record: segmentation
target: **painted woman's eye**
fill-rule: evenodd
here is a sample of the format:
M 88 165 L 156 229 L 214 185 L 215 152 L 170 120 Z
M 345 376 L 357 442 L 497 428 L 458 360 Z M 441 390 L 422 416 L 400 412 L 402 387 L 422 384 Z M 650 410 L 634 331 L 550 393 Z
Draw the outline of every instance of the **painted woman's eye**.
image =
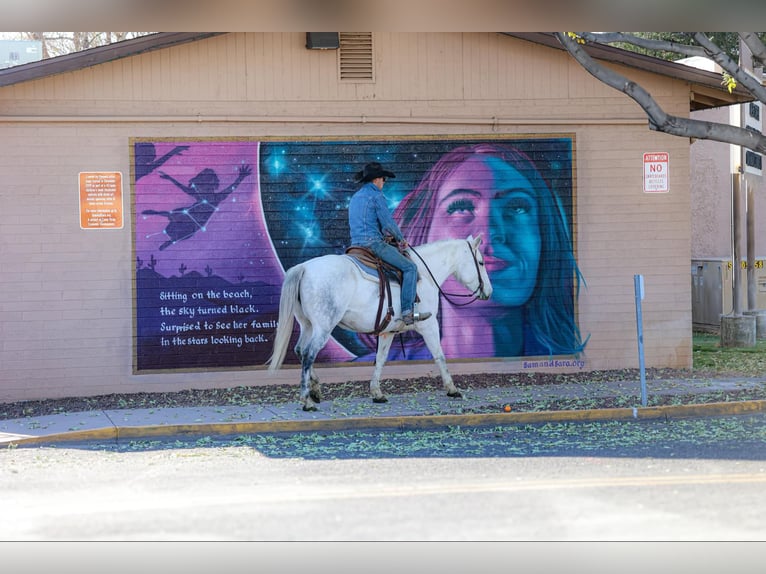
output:
M 452 214 L 457 212 L 462 213 L 469 213 L 473 215 L 475 211 L 475 205 L 473 201 L 469 199 L 459 199 L 450 203 L 447 208 L 447 214 L 451 215 Z
M 522 196 L 517 196 L 509 199 L 505 208 L 507 212 L 521 215 L 530 213 L 534 208 L 534 204 L 529 198 Z

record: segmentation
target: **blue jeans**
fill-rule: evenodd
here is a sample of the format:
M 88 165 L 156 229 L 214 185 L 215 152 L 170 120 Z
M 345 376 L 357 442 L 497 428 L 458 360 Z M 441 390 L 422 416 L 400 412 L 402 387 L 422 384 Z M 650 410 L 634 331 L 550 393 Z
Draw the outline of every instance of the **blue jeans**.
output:
M 414 303 L 416 295 L 417 275 L 417 265 L 399 252 L 397 248 L 383 241 L 377 241 L 368 245 L 369 249 L 384 261 L 396 267 L 402 271 L 403 275 L 401 289 L 401 305 L 402 315 L 406 314 L 414 310 Z

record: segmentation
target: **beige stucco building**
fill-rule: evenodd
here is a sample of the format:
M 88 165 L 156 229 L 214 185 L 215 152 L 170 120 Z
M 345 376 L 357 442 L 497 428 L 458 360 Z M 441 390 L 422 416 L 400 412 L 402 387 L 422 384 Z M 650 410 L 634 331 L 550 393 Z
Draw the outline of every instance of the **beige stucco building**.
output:
M 298 371 L 289 367 L 270 377 L 259 360 L 195 364 L 167 362 L 143 369 L 137 347 L 143 337 L 137 277 L 148 268 L 141 246 L 143 230 L 157 219 L 142 218 L 145 187 L 176 165 L 171 161 L 151 173 L 137 172 L 139 145 L 172 146 L 200 149 L 209 144 L 252 146 L 263 160 L 263 142 L 286 142 L 289 150 L 309 142 L 370 142 L 398 153 L 406 145 L 423 151 L 450 141 L 564 141 L 569 169 L 567 208 L 573 254 L 584 280 L 578 297 L 572 296 L 574 320 L 587 343 L 582 354 L 452 357 L 451 372 L 619 369 L 638 366 L 633 276 L 644 275 L 646 290 L 642 313 L 647 367 L 690 367 L 692 330 L 689 270 L 692 243 L 689 140 L 650 131 L 644 112 L 631 99 L 594 79 L 546 34 L 448 33 L 379 33 L 342 36 L 341 49 L 308 50 L 304 33 L 175 34 L 170 32 L 0 72 L 0 381 L 0 401 L 277 383 L 298 381 Z M 688 116 L 691 110 L 720 106 L 745 97 L 722 90 L 718 75 L 611 49 L 592 48 L 592 54 L 643 85 L 669 114 Z M 332 362 L 319 367 L 324 381 L 368 379 L 370 363 Z M 107 177 L 106 201 L 116 212 L 102 227 L 82 211 L 102 201 L 98 186 L 82 181 L 81 173 Z M 383 373 L 389 377 L 435 374 L 431 361 L 392 361 Z M 646 191 L 645 154 L 665 154 L 661 189 Z M 164 265 L 182 247 L 189 251 L 201 235 L 153 253 Z M 243 181 L 254 195 L 263 192 L 264 177 Z M 222 212 L 209 220 L 208 232 L 227 222 Z M 405 160 L 393 160 L 402 174 L 410 171 Z M 235 178 L 220 176 L 221 187 Z M 179 276 L 189 277 L 185 261 Z M 177 350 L 168 343 L 167 357 Z

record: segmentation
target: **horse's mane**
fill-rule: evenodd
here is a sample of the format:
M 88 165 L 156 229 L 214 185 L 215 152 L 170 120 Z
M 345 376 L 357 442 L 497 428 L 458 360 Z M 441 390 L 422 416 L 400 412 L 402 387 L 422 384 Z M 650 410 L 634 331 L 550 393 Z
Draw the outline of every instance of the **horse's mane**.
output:
M 465 238 L 460 239 L 458 238 L 446 238 L 422 244 L 418 246 L 414 246 L 414 249 L 419 252 L 424 251 L 422 252 L 428 253 L 440 249 L 449 244 L 461 241 L 465 241 Z

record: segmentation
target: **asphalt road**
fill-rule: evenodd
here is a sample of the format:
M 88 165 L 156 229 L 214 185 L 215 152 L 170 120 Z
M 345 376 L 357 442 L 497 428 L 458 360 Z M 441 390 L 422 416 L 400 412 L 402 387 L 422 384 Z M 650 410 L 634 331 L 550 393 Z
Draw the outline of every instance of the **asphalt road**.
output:
M 18 448 L 0 450 L 0 540 L 256 540 L 260 541 L 475 540 L 553 541 L 586 540 L 765 540 L 766 530 L 766 415 L 755 415 L 664 421 L 555 423 L 471 429 L 459 428 L 425 431 L 382 431 L 203 438 Z

